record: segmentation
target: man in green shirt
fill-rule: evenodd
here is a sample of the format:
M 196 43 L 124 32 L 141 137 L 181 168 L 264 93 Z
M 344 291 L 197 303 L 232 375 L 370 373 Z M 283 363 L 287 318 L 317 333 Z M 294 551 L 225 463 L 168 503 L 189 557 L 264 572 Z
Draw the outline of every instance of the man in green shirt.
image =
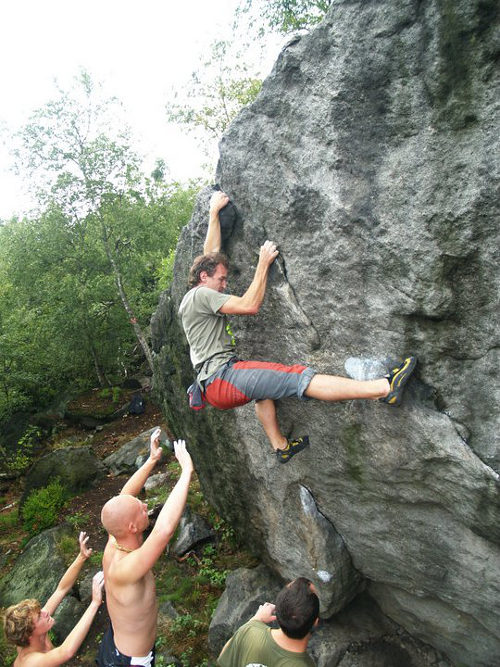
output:
M 291 582 L 281 590 L 277 597 L 275 605 L 267 602 L 260 606 L 253 618 L 239 628 L 223 649 L 217 661 L 218 667 L 314 667 L 314 662 L 306 652 L 313 628 L 319 621 L 319 600 L 313 585 L 308 579 L 301 577 Z M 271 629 L 265 624 L 277 620 L 279 628 Z

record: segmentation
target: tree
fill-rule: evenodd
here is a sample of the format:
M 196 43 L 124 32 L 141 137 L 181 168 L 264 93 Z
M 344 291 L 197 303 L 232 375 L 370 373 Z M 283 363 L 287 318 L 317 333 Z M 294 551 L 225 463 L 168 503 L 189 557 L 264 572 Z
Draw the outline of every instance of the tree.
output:
M 212 155 L 214 146 L 239 111 L 254 100 L 260 91 L 262 83 L 260 78 L 251 74 L 248 66 L 244 62 L 240 51 L 234 49 L 234 45 L 227 41 L 215 41 L 212 45 L 209 57 L 198 70 L 192 73 L 190 82 L 184 89 L 175 91 L 173 95 L 173 100 L 166 105 L 167 118 L 170 122 L 183 125 L 187 131 L 197 135 L 203 151 L 208 155 Z
M 130 298 L 120 259 L 120 253 L 127 241 L 121 238 L 119 215 L 132 207 L 137 191 L 145 191 L 146 185 L 139 169 L 139 157 L 131 150 L 129 133 L 124 122 L 120 122 L 121 106 L 116 99 L 106 99 L 87 73 L 82 71 L 73 89 L 69 92 L 59 89 L 58 97 L 34 113 L 30 121 L 19 134 L 21 145 L 17 152 L 17 168 L 27 173 L 40 205 L 53 211 L 58 211 L 71 231 L 73 248 L 89 259 L 85 252 L 90 246 L 98 247 L 114 280 L 116 292 L 126 313 L 130 325 L 152 370 L 152 357 L 145 333 L 136 312 L 136 306 Z M 76 275 L 87 275 L 79 266 Z M 96 372 L 101 376 L 96 358 Z M 148 205 L 144 199 L 142 205 Z
M 237 11 L 238 16 L 248 15 L 253 25 L 263 20 L 267 29 L 285 34 L 293 32 L 300 32 L 309 30 L 322 20 L 332 3 L 332 0 L 242 0 Z M 264 32 L 265 28 L 261 25 L 260 32 Z
M 97 217 L 87 216 L 84 233 L 54 205 L 34 219 L 13 220 L 0 227 L 0 421 L 17 410 L 48 404 L 60 391 L 77 386 L 86 386 L 97 377 L 101 385 L 109 383 L 111 378 L 131 368 L 135 362 L 137 343 L 131 332 L 128 316 L 118 296 L 115 281 L 101 238 L 102 225 Z M 139 321 L 148 321 L 163 287 L 162 265 L 171 256 L 180 230 L 190 217 L 196 189 L 161 182 L 153 183 L 146 180 L 147 188 L 111 200 L 102 213 L 109 236 L 108 242 Z
M 29 177 L 39 205 L 38 212 L 22 220 L 13 219 L 0 225 L 0 419 L 22 407 L 46 405 L 63 388 L 88 385 L 97 378 L 102 386 L 137 364 L 138 352 L 148 355 L 147 327 L 165 278 L 164 265 L 168 265 L 181 228 L 190 218 L 197 186 L 164 182 L 166 167 L 160 160 L 150 178 L 141 172 L 139 159 L 131 149 L 123 120 L 115 126 L 120 107 L 116 100 L 105 100 L 83 72 L 75 87 L 68 92 L 60 90 L 56 99 L 37 111 L 18 136 L 17 168 Z

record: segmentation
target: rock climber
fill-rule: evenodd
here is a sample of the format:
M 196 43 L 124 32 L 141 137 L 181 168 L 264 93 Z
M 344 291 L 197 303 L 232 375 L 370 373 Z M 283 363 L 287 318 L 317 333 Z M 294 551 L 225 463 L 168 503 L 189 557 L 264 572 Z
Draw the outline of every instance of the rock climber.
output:
M 253 280 L 241 297 L 226 293 L 229 261 L 221 251 L 221 228 L 218 214 L 230 201 L 223 191 L 215 191 L 211 197 L 208 228 L 202 255 L 195 258 L 190 270 L 188 291 L 180 304 L 179 313 L 190 348 L 190 357 L 197 376 L 195 383 L 189 388 L 191 408 L 201 408 L 204 400 L 217 409 L 232 409 L 254 400 L 256 413 L 280 463 L 286 463 L 310 443 L 307 435 L 288 440 L 279 429 L 274 400 L 294 396 L 300 399 L 313 398 L 329 402 L 357 399 L 379 399 L 393 406 L 400 404 L 404 387 L 416 365 L 416 357 L 410 356 L 385 376 L 378 379 L 360 381 L 338 376 L 321 374 L 304 365 L 286 366 L 278 363 L 262 361 L 242 361 L 236 355 L 232 339 L 227 329 L 227 315 L 255 315 L 259 311 L 265 295 L 269 269 L 279 253 L 274 242 L 267 239 L 260 249 L 259 257 Z

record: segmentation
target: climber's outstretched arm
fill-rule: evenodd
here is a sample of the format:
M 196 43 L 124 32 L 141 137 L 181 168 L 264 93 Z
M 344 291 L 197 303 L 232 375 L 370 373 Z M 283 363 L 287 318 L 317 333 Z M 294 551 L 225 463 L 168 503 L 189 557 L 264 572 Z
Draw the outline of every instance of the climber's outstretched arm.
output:
M 229 201 L 229 197 L 222 191 L 217 191 L 213 193 L 210 201 L 209 220 L 207 234 L 203 250 L 204 254 L 219 252 L 221 248 L 221 234 L 219 216 L 219 211 L 226 206 Z
M 259 311 L 265 295 L 269 270 L 274 261 L 279 253 L 274 242 L 267 240 L 260 248 L 259 259 L 252 282 L 242 297 L 232 295 L 221 307 L 218 311 L 224 314 L 235 315 L 254 315 Z

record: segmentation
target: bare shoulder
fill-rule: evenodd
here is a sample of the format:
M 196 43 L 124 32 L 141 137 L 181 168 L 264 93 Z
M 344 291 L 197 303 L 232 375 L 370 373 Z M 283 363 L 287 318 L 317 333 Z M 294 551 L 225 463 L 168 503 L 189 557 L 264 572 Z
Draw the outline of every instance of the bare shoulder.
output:
M 40 663 L 40 658 L 46 654 L 39 651 L 34 651 L 27 654 L 17 657 L 12 666 L 13 667 L 35 667 Z

